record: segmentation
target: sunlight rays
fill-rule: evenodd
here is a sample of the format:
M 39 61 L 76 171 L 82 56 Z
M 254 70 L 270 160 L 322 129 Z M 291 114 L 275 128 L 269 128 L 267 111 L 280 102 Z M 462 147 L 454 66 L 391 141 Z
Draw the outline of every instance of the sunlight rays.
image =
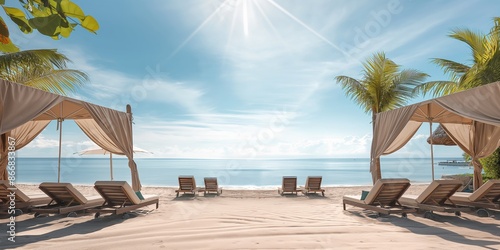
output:
M 175 49 L 170 55 L 167 59 L 168 60 L 172 58 L 174 56 L 196 35 L 200 32 L 205 25 L 209 23 L 210 19 L 211 21 L 215 15 L 222 9 L 228 5 L 226 5 L 230 0 L 224 0 L 217 8 L 217 9 L 208 16 L 192 33 Z
M 292 14 L 285 9 L 283 7 L 272 0 L 267 0 L 267 1 L 283 13 L 309 31 L 316 36 L 316 37 L 330 45 L 332 47 L 340 52 L 348 58 L 352 57 L 345 51 L 320 34 Z
M 242 14 L 243 20 L 243 28 L 245 37 L 248 37 L 249 33 L 248 28 L 248 11 L 247 0 L 244 0 L 243 3 L 243 16 Z

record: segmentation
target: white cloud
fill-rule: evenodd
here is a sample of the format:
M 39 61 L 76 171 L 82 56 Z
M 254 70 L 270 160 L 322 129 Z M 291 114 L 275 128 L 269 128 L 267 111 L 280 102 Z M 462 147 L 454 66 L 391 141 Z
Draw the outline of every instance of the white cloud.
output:
M 42 148 L 40 149 L 49 148 L 55 148 L 59 147 L 59 142 L 58 140 L 50 139 L 45 138 L 43 135 L 39 135 L 39 136 L 32 141 L 32 142 L 27 145 L 26 144 L 26 148 Z

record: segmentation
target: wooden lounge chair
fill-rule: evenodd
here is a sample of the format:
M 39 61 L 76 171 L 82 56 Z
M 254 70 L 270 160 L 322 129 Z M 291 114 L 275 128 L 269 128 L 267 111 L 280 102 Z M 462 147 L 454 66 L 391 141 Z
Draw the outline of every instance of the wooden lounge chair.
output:
M 35 217 L 41 214 L 68 214 L 68 216 L 76 215 L 76 212 L 95 207 L 99 206 L 105 201 L 99 196 L 84 197 L 78 190 L 73 187 L 71 183 L 54 183 L 44 182 L 39 185 L 40 189 L 52 199 L 45 205 L 45 206 L 34 208 L 31 210 L 35 213 Z
M 279 192 L 282 196 L 285 193 L 297 194 L 298 192 L 302 191 L 301 189 L 297 189 L 297 177 L 295 176 L 283 176 L 282 184 L 282 188 L 278 188 L 278 194 Z
M 381 214 L 395 214 L 400 213 L 404 217 L 406 217 L 408 212 L 415 212 L 415 209 L 402 206 L 398 201 L 398 200 L 410 186 L 410 180 L 403 178 L 399 179 L 379 179 L 374 185 L 363 200 L 361 200 L 361 195 L 354 196 L 348 195 L 343 196 L 343 209 L 346 210 L 346 204 L 377 212 Z
M 176 194 L 177 192 L 176 196 L 178 197 L 180 192 L 187 193 L 191 193 L 194 195 L 197 190 L 196 184 L 194 176 L 180 176 L 178 177 L 179 185 L 179 189 L 175 190 Z
M 221 192 L 222 194 L 222 188 L 219 188 L 217 178 L 215 177 L 205 177 L 204 179 L 205 187 L 202 189 L 199 190 L 203 190 L 204 194 L 212 192 L 216 192 L 218 196 Z
M 305 186 L 302 191 L 305 194 L 320 192 L 322 193 L 322 196 L 324 196 L 324 194 L 325 190 L 321 188 L 322 176 L 308 176 L 306 180 L 306 182 Z
M 9 182 L 10 181 L 2 180 L 0 182 L 0 213 L 9 213 L 12 209 L 14 207 L 15 215 L 19 215 L 30 210 L 33 207 L 35 207 L 48 204 L 52 199 L 44 194 L 31 194 L 27 195 L 15 186 L 11 186 Z M 14 205 L 15 206 L 11 206 L 12 200 Z
M 450 197 L 450 201 L 458 205 L 462 205 L 476 208 L 478 209 L 476 212 L 479 216 L 484 217 L 489 217 L 489 212 L 485 209 L 500 209 L 500 180 L 489 180 L 475 191 L 473 193 L 465 192 L 457 192 Z
M 470 211 L 470 208 L 460 207 L 450 201 L 450 197 L 458 190 L 462 187 L 462 182 L 458 180 L 434 180 L 419 196 L 409 195 L 403 195 L 398 201 L 404 206 L 415 208 L 419 210 L 425 211 L 424 217 L 432 219 L 434 216 L 434 212 L 440 212 L 455 213 L 455 215 L 460 216 L 462 211 Z
M 94 217 L 98 218 L 101 213 L 109 213 L 118 215 L 120 214 L 124 214 L 123 218 L 128 218 L 127 212 L 146 206 L 153 204 L 156 204 L 156 210 L 159 206 L 159 197 L 156 195 L 141 195 L 143 199 L 142 200 L 126 181 L 95 181 L 94 187 L 104 200 L 99 207 L 86 210 L 89 212 L 96 213 Z

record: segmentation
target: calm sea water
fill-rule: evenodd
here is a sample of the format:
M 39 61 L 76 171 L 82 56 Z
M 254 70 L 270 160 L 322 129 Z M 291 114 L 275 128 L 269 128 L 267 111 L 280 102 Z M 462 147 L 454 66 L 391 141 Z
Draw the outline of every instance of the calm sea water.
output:
M 369 159 L 365 158 L 343 159 L 302 159 L 258 160 L 169 159 L 140 158 L 136 160 L 141 181 L 144 186 L 178 186 L 177 176 L 182 175 L 194 175 L 199 186 L 203 181 L 203 177 L 216 176 L 219 180 L 219 185 L 229 188 L 266 188 L 280 186 L 282 176 L 297 176 L 299 185 L 304 185 L 307 176 L 318 175 L 323 176 L 323 186 L 364 185 L 371 185 L 371 175 L 369 171 Z M 61 163 L 61 182 L 69 182 L 75 184 L 92 184 L 98 180 L 110 180 L 109 158 L 62 158 Z M 412 159 L 404 158 L 382 158 L 381 164 L 383 178 L 407 178 L 414 182 L 427 183 L 431 181 L 431 160 L 427 158 Z M 16 183 L 26 183 L 57 182 L 58 158 L 17 158 Z M 473 169 L 468 167 L 446 166 L 437 165 L 438 161 L 453 160 L 462 160 L 459 158 L 435 158 L 435 178 L 439 179 L 442 175 L 472 173 Z M 124 180 L 130 182 L 130 171 L 128 167 L 126 158 L 113 158 L 113 174 L 115 180 Z

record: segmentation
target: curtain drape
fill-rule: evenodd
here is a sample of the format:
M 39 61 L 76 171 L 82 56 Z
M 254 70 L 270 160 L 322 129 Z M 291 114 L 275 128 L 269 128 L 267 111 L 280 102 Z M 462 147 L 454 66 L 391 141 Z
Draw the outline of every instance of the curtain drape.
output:
M 30 121 L 26 123 L 9 132 L 2 134 L 2 139 L 0 143 L 3 143 L 0 147 L 0 180 L 6 180 L 8 177 L 6 169 L 8 163 L 7 159 L 8 151 L 9 153 L 7 143 L 8 137 L 14 138 L 16 143 L 15 148 L 16 151 L 22 148 L 28 144 L 34 139 L 46 128 L 50 121 Z
M 133 158 L 133 146 L 132 123 L 132 118 L 130 113 L 124 113 L 112 112 L 112 110 L 98 106 L 84 103 L 85 108 L 87 109 L 100 129 L 100 133 L 103 133 L 107 135 L 106 139 L 113 143 L 116 148 L 113 150 L 107 150 L 111 152 L 116 151 L 117 149 L 127 156 L 129 163 L 129 168 L 131 169 L 132 181 L 132 186 L 135 191 L 140 191 L 141 187 L 137 166 Z M 85 127 L 86 125 L 82 123 L 81 125 Z M 92 125 L 93 129 L 97 126 Z M 104 145 L 103 141 L 99 142 Z
M 411 105 L 395 110 L 392 112 L 384 112 L 376 115 L 374 135 L 373 136 L 371 150 L 371 159 L 370 170 L 372 174 L 373 184 L 381 177 L 380 163 L 377 159 L 385 153 L 394 151 L 404 146 L 419 128 L 422 122 L 409 122 L 410 118 L 418 107 L 418 105 Z
M 473 179 L 474 191 L 483 184 L 482 177 L 482 166 L 479 159 L 489 156 L 492 153 L 500 146 L 500 127 L 495 126 L 479 122 L 473 122 L 473 125 L 461 124 L 442 124 L 443 128 L 448 134 L 457 144 L 463 151 L 471 156 L 474 169 L 474 181 Z

